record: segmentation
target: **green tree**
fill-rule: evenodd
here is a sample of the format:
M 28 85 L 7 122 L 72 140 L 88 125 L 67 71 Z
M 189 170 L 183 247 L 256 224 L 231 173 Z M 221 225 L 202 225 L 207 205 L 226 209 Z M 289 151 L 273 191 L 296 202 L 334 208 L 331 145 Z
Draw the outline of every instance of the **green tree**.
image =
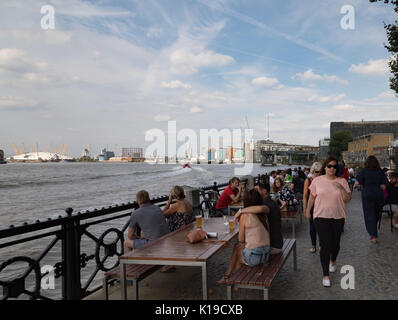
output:
M 396 94 L 398 94 L 398 62 L 397 58 L 398 48 L 398 22 L 396 21 L 392 24 L 386 24 L 384 21 L 384 27 L 386 31 L 388 42 L 389 44 L 384 46 L 392 55 L 388 63 L 391 72 L 394 77 L 390 77 L 390 88 L 395 91 Z M 368 0 L 371 2 L 376 2 L 383 1 L 384 3 L 393 5 L 395 11 L 398 15 L 398 0 Z
M 354 139 L 353 138 L 350 132 L 343 130 L 342 131 L 338 131 L 333 134 L 330 141 L 329 148 L 330 149 L 329 154 L 330 155 L 336 156 L 340 161 L 342 158 L 342 152 L 348 150 L 348 143 L 352 141 Z

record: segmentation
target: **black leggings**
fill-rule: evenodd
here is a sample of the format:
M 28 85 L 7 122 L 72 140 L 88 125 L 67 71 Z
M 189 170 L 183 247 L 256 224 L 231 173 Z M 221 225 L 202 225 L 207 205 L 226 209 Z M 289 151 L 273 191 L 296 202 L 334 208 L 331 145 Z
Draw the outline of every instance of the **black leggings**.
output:
M 329 262 L 331 261 L 335 262 L 340 249 L 340 240 L 341 234 L 343 230 L 344 224 L 344 219 L 335 219 L 319 218 L 315 218 L 314 221 L 316 230 L 318 234 L 320 245 L 320 258 L 322 266 L 324 276 L 329 276 Z

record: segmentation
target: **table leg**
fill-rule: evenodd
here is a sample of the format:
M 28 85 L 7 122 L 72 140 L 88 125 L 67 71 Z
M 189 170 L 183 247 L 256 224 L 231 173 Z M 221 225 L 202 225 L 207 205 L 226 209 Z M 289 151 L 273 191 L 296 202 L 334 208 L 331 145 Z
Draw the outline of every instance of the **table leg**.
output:
M 295 239 L 295 223 L 292 219 L 291 224 L 292 222 L 292 238 Z
M 202 265 L 202 286 L 203 296 L 203 300 L 207 300 L 208 298 L 207 280 L 207 264 L 205 263 L 203 264 Z
M 126 277 L 126 266 L 121 260 L 120 262 L 120 277 L 121 295 L 121 299 L 123 300 L 127 300 L 127 294 Z
M 297 271 L 297 257 L 296 246 L 296 242 L 294 243 L 293 252 L 293 257 L 294 271 Z

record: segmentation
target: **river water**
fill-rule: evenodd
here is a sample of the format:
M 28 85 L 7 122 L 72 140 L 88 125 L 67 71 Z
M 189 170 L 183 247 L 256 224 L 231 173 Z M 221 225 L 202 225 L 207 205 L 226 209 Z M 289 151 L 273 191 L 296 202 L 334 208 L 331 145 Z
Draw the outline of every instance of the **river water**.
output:
M 134 201 L 136 192 L 142 189 L 146 189 L 151 197 L 167 195 L 173 185 L 187 185 L 193 187 L 201 187 L 211 185 L 215 182 L 222 183 L 227 182 L 232 177 L 238 175 L 236 170 L 242 170 L 244 164 L 194 164 L 189 168 L 183 168 L 181 164 L 116 163 L 9 163 L 5 165 L 0 165 L 0 229 L 7 229 L 10 225 L 19 226 L 25 222 L 32 223 L 36 221 L 65 215 L 65 209 L 71 207 L 76 211 L 89 210 Z M 50 239 L 43 239 L 11 247 L 0 249 L 0 264 L 11 257 L 18 255 L 25 255 L 36 259 L 49 243 Z M 60 242 L 59 242 L 42 261 L 41 265 L 45 264 L 53 265 L 60 260 Z M 263 168 L 258 164 L 253 164 L 250 170 L 244 173 L 256 176 L 282 167 Z M 23 271 L 23 267 L 14 265 L 0 272 L 0 280 L 8 277 L 18 271 Z M 95 243 L 86 238 L 82 243 L 82 253 L 92 254 L 95 249 Z M 121 227 L 125 221 L 117 223 L 111 223 L 102 227 L 98 227 L 98 235 L 109 227 Z M 59 298 L 60 290 L 54 290 L 46 296 Z M 82 271 L 82 278 L 89 276 L 91 272 L 87 271 L 86 275 Z M 92 284 L 100 284 L 100 277 Z M 4 238 L 0 243 L 5 243 Z

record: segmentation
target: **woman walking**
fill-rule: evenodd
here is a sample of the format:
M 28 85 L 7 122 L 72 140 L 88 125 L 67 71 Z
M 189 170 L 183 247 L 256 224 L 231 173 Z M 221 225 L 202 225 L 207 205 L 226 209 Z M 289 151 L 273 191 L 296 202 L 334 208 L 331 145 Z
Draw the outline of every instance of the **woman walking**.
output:
M 310 186 L 313 180 L 320 175 L 322 167 L 322 164 L 319 162 L 315 162 L 311 167 L 310 171 L 311 175 L 306 179 L 304 184 L 303 201 L 303 210 L 305 214 L 306 210 L 310 194 L 309 189 Z M 312 245 L 310 249 L 311 254 L 316 252 L 316 247 L 317 235 L 313 218 L 313 208 L 312 206 L 310 213 L 310 218 L 309 222 L 310 228 L 310 233 L 311 243 Z
M 384 201 L 383 192 L 388 184 L 388 181 L 385 174 L 381 169 L 378 161 L 375 156 L 371 155 L 366 159 L 364 167 L 359 174 L 358 181 L 355 183 L 356 187 L 359 183 L 362 187 L 362 203 L 365 223 L 366 229 L 370 236 L 370 241 L 375 244 L 377 241 L 377 222 L 379 218 L 379 213 Z
M 323 163 L 320 176 L 314 179 L 309 187 L 310 193 L 306 211 L 306 216 L 309 221 L 311 218 L 311 210 L 314 205 L 313 215 L 315 227 L 319 237 L 320 245 L 320 258 L 323 271 L 323 278 L 322 283 L 324 287 L 331 287 L 329 272 L 336 272 L 336 262 L 340 247 L 340 238 L 346 218 L 345 208 L 347 203 L 351 200 L 351 193 L 347 181 L 343 178 L 337 178 L 338 160 L 333 157 L 328 157 Z

